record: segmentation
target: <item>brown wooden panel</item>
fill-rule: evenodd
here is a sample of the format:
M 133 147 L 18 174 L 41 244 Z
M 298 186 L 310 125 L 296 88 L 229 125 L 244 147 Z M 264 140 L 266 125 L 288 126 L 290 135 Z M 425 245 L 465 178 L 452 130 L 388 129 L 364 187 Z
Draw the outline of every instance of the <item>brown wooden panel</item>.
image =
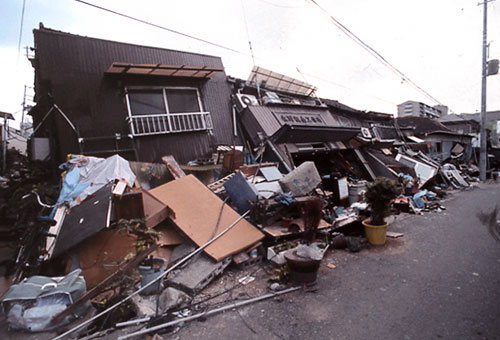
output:
M 200 246 L 206 243 L 214 232 L 223 201 L 192 175 L 188 175 L 150 190 L 150 193 L 175 211 L 175 218 L 171 219 L 190 239 Z M 205 249 L 206 254 L 218 261 L 245 249 L 264 238 L 264 234 L 247 221 L 243 219 L 233 228 L 220 238 Z M 224 206 L 219 227 L 215 235 L 220 233 L 237 220 L 240 215 L 228 206 Z
M 144 214 L 146 219 L 146 227 L 152 228 L 156 226 L 162 222 L 168 217 L 173 214 L 172 210 L 167 206 L 154 197 L 152 194 L 145 190 L 141 190 L 143 199 L 144 210 Z
M 130 191 L 118 197 L 114 196 L 114 201 L 116 220 L 125 219 L 143 218 L 145 216 L 145 212 L 143 204 L 143 194 L 139 191 Z
M 135 237 L 124 233 L 120 233 L 115 230 L 104 230 L 94 235 L 78 245 L 78 253 L 82 270 L 82 274 L 84 277 L 87 285 L 87 289 L 91 289 L 113 273 L 124 260 L 126 256 L 134 250 L 136 239 Z

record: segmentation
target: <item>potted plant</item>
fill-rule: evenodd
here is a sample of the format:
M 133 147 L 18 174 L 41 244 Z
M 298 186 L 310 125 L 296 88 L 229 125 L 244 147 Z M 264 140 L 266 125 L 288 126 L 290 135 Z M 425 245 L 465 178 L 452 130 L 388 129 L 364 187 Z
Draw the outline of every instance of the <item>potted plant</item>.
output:
M 372 183 L 368 183 L 365 195 L 365 199 L 371 209 L 371 218 L 362 221 L 365 230 L 365 234 L 371 245 L 384 245 L 386 241 L 386 234 L 387 224 L 385 221 L 385 217 L 389 216 L 392 200 L 401 193 L 401 187 L 396 183 L 386 178 L 379 177 Z

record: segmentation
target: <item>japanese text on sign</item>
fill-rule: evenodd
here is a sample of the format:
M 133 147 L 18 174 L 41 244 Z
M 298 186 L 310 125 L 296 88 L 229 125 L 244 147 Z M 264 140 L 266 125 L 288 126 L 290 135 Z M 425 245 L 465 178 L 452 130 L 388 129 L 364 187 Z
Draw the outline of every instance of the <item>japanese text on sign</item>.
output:
M 316 126 L 320 125 L 322 126 L 326 125 L 324 121 L 319 114 L 311 114 L 289 113 L 275 113 L 276 117 L 277 117 L 281 124 L 296 125 L 311 125 Z

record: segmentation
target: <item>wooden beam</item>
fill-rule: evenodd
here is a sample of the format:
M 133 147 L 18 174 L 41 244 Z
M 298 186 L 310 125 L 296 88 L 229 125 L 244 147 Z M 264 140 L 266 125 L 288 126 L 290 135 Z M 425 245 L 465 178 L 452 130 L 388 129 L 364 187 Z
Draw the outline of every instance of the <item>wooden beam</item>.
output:
M 187 176 L 186 175 L 172 155 L 167 155 L 161 158 L 164 164 L 166 164 L 166 165 L 168 169 L 174 177 L 176 179 L 183 177 Z

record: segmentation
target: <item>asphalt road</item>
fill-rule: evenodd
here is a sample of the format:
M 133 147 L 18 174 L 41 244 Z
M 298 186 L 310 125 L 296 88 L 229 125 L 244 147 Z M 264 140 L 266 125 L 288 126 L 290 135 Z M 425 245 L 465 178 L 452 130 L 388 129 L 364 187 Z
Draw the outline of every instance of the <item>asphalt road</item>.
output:
M 340 250 L 329 251 L 321 266 L 315 292 L 299 291 L 209 317 L 202 321 L 192 321 L 174 333 L 160 335 L 165 339 L 181 340 L 194 339 L 214 340 L 235 339 L 241 340 L 252 339 L 385 339 L 500 339 L 500 243 L 496 241 L 477 217 L 478 211 L 492 211 L 500 201 L 500 184 L 490 183 L 471 190 L 454 193 L 452 197 L 442 202 L 447 209 L 441 213 L 429 212 L 421 216 L 402 214 L 389 226 L 389 230 L 404 233 L 402 238 L 390 239 L 384 247 L 372 247 L 355 254 Z M 0 339 L 23 339 L 44 340 L 54 338 L 54 333 L 40 333 L 30 334 L 6 331 L 5 319 L 0 321 Z M 266 272 L 260 270 L 257 280 L 242 289 L 247 295 L 258 296 L 266 293 Z M 237 271 L 232 274 L 226 272 L 212 286 L 229 287 L 242 273 Z M 114 339 L 135 330 L 130 328 L 117 331 L 101 339 Z M 337 265 L 335 269 L 327 268 L 328 263 Z M 236 291 L 232 298 L 245 295 Z
M 447 209 L 441 213 L 429 212 L 421 216 L 404 214 L 397 217 L 396 221 L 389 226 L 389 230 L 405 233 L 403 238 L 389 240 L 386 246 L 367 249 L 355 254 L 342 251 L 331 251 L 323 261 L 320 270 L 316 292 L 294 292 L 279 298 L 257 303 L 253 305 L 207 318 L 204 322 L 194 321 L 180 329 L 177 333 L 163 336 L 170 339 L 392 339 L 500 339 L 500 245 L 476 216 L 479 211 L 493 210 L 496 204 L 500 202 L 500 184 L 483 185 L 472 190 L 457 192 L 442 203 Z M 327 268 L 326 263 L 334 263 L 337 267 L 333 269 Z

